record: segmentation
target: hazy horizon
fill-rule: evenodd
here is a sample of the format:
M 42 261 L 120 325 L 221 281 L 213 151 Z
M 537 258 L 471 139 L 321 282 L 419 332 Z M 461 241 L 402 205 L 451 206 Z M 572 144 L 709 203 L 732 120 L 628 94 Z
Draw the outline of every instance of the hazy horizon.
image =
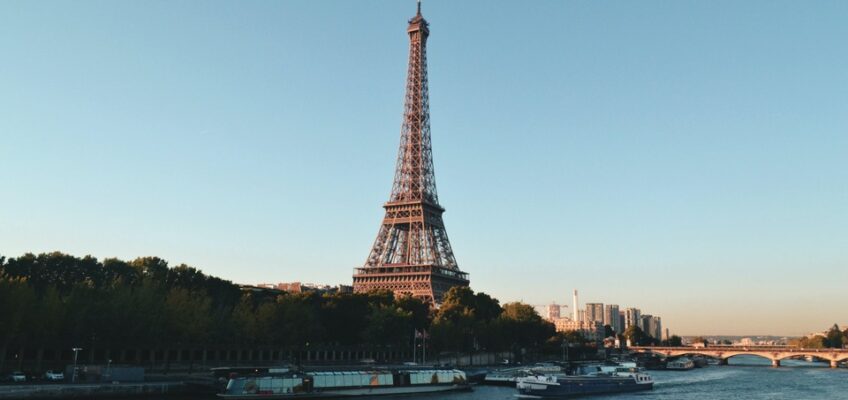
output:
M 716 2 L 428 1 L 421 8 L 431 28 L 428 50 L 431 127 L 436 180 L 447 232 L 460 268 L 470 274 L 471 287 L 505 301 L 570 304 L 572 289 L 580 290 L 580 300 L 637 308 L 660 317 L 673 334 L 720 332 L 729 335 L 756 332 L 795 336 L 826 329 L 846 316 L 839 310 L 848 277 L 848 105 L 847 2 L 825 1 L 810 4 L 786 1 Z M 412 1 L 107 2 L 0 2 L 0 45 L 8 62 L 1 66 L 0 181 L 7 183 L 0 199 L 0 254 L 10 257 L 56 250 L 79 256 L 131 258 L 152 255 L 239 283 L 308 282 L 351 285 L 352 268 L 362 265 L 374 240 L 392 184 L 399 137 L 408 48 L 406 26 L 416 7 Z

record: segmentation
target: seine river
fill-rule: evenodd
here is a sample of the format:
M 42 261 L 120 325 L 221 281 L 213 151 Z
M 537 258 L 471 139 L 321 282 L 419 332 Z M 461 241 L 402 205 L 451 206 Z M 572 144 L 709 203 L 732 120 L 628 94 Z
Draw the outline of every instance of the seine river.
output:
M 654 399 L 677 400 L 748 399 L 789 400 L 812 399 L 848 399 L 848 368 L 830 369 L 823 363 L 809 363 L 801 361 L 783 361 L 783 367 L 773 369 L 767 360 L 751 356 L 738 356 L 730 359 L 730 366 L 714 366 L 686 371 L 649 371 L 655 380 L 654 391 L 638 393 L 587 397 L 592 400 L 611 399 L 627 400 L 632 399 L 645 400 Z M 427 397 L 449 400 L 513 400 L 516 390 L 509 388 L 486 386 L 476 386 L 473 392 Z M 426 397 L 416 397 L 422 400 Z
M 730 366 L 713 366 L 687 371 L 648 371 L 655 379 L 654 390 L 636 393 L 585 397 L 592 400 L 614 399 L 625 400 L 648 400 L 652 399 L 675 400 L 722 400 L 727 399 L 764 400 L 848 399 L 848 368 L 831 369 L 824 363 L 812 363 L 796 360 L 784 360 L 781 368 L 772 368 L 769 361 L 755 356 L 736 356 L 729 360 Z M 472 392 L 420 396 L 378 397 L 383 400 L 514 400 L 516 392 L 514 388 L 487 386 L 476 386 Z

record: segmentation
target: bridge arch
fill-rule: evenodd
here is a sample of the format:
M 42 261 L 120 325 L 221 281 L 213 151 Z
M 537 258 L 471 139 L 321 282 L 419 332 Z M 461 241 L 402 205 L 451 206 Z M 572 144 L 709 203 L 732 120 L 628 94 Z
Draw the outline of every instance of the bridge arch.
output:
M 725 361 L 735 357 L 742 356 L 746 356 L 759 358 L 764 360 L 773 362 L 776 361 L 780 361 L 780 359 L 776 358 L 772 355 L 765 354 L 757 352 L 734 352 L 734 353 L 726 355 L 722 357 Z
M 829 361 L 829 358 L 822 356 L 824 355 L 818 354 L 794 353 L 790 354 L 781 354 L 775 359 L 782 360 L 796 359 L 805 358 L 809 356 L 823 361 Z
M 780 353 L 776 359 L 782 360 L 791 358 L 796 357 L 812 357 L 819 360 L 824 361 L 832 361 L 839 362 L 843 361 L 848 360 L 848 354 L 844 353 L 828 352 L 794 352 L 790 353 Z

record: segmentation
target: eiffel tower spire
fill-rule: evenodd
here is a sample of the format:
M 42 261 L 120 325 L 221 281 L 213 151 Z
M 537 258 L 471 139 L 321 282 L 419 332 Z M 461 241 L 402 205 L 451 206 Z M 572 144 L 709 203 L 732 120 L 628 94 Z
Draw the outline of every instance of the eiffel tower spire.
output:
M 433 167 L 430 140 L 429 108 L 426 59 L 426 41 L 429 35 L 428 24 L 420 13 L 420 2 L 419 12 L 409 23 L 410 49 L 402 130 L 395 176 L 390 201 L 403 201 L 422 200 L 438 205 Z
M 426 42 L 429 35 L 429 26 L 421 13 L 419 0 L 417 14 L 410 20 L 407 30 L 410 41 L 409 59 L 400 143 L 393 185 L 389 200 L 384 206 L 386 213 L 370 253 L 364 265 L 356 270 L 353 277 L 355 292 L 365 292 L 377 289 L 387 289 L 399 294 L 408 294 L 439 304 L 444 293 L 452 286 L 468 286 L 467 274 L 459 270 L 445 230 L 442 214 L 445 210 L 439 205 L 435 182 L 430 134 L 429 107 L 426 55 Z

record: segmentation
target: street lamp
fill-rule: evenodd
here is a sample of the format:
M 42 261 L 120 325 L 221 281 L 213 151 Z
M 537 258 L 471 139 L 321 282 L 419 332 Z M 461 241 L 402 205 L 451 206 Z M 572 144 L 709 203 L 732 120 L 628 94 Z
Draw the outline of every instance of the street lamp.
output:
M 74 362 L 72 376 L 72 383 L 75 383 L 75 381 L 77 374 L 77 366 L 78 354 L 82 349 L 83 348 L 76 347 L 71 349 L 74 351 Z
M 413 338 L 413 344 L 412 348 L 413 350 L 413 358 L 412 362 L 415 363 L 417 362 L 417 348 L 418 344 L 417 341 L 418 333 L 417 329 L 414 329 Z
M 423 331 L 422 338 L 422 356 L 421 354 L 422 360 L 422 365 L 426 364 L 426 342 L 427 334 L 426 330 L 421 330 Z

